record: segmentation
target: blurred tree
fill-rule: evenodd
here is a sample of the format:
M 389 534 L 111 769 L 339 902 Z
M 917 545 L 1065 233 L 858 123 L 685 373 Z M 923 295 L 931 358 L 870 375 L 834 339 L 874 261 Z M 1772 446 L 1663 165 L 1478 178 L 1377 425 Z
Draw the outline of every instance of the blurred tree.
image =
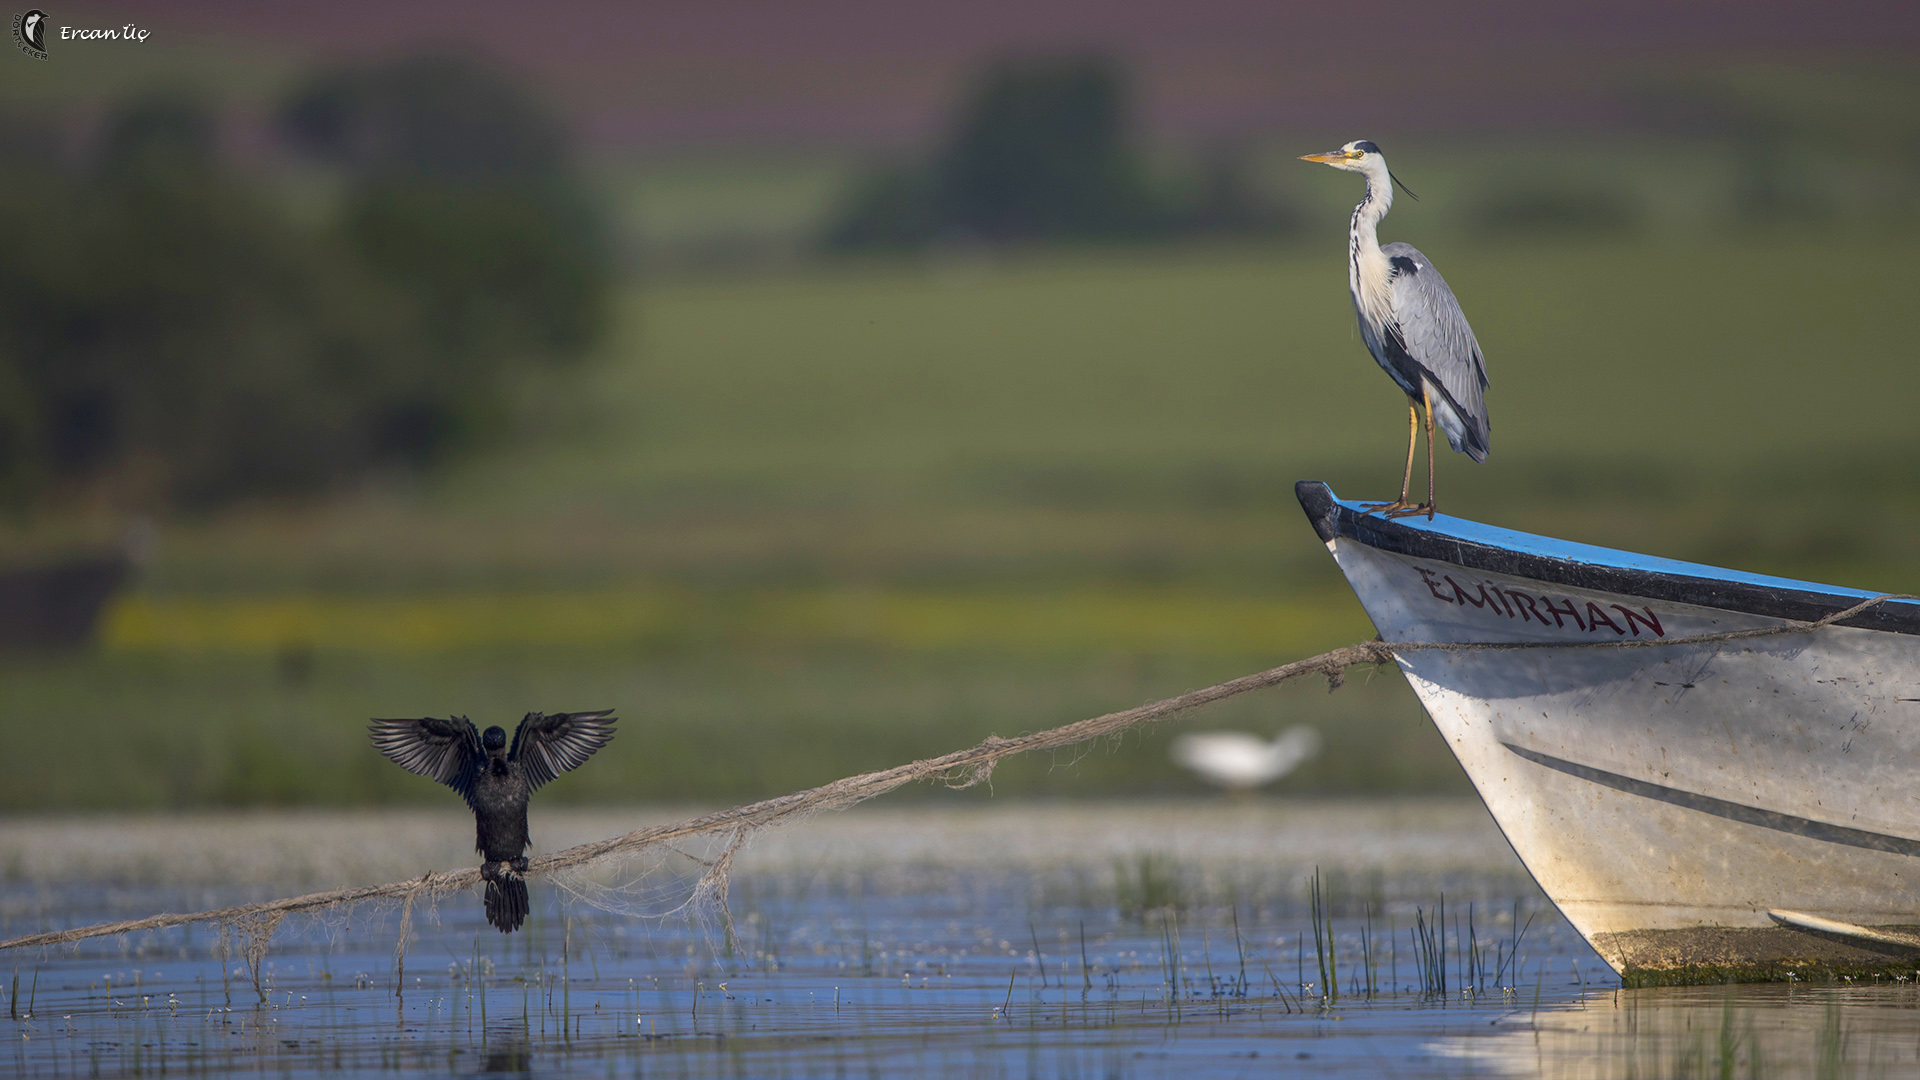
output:
M 110 109 L 84 162 L 0 122 L 0 144 L 39 149 L 0 158 L 0 498 L 17 503 L 58 484 L 105 485 L 123 503 L 204 507 L 258 495 L 315 491 L 386 464 L 420 462 L 481 431 L 503 408 L 516 368 L 578 358 L 603 328 L 611 275 L 592 201 L 568 162 L 563 129 L 509 80 L 469 63 L 427 58 L 343 71 L 319 78 L 288 104 L 283 122 L 302 145 L 342 168 L 350 179 L 340 212 L 324 228 L 299 227 L 266 187 L 229 167 L 220 154 L 218 116 L 202 101 L 179 95 L 148 95 Z
M 81 280 L 78 254 L 65 239 L 78 218 L 73 202 L 73 183 L 58 168 L 60 160 L 47 128 L 14 116 L 0 117 L 0 247 L 0 504 L 18 504 L 45 482 L 42 394 L 25 361 L 56 350 L 59 326 L 69 317 L 67 297 Z
M 429 457 L 452 439 L 471 439 L 501 407 L 502 374 L 515 364 L 564 362 L 582 355 L 605 328 L 612 276 L 604 223 L 574 166 L 561 122 L 506 75 L 466 58 L 429 54 L 325 73 L 293 96 L 281 112 L 281 129 L 294 144 L 345 172 L 351 181 L 341 221 L 343 238 L 360 260 L 408 302 L 411 320 L 424 347 L 409 405 L 392 416 L 384 435 L 389 449 L 415 457 Z
M 1087 239 L 1137 235 L 1157 227 L 1160 217 L 1139 161 L 1128 142 L 1125 87 L 1118 69 L 1103 60 L 1076 57 L 1001 62 L 991 67 L 959 112 L 945 148 L 929 164 L 883 169 L 860 181 L 825 240 L 835 248 L 912 248 L 940 239 L 971 239 L 999 242 L 1064 238 Z
M 318 75 L 291 97 L 281 110 L 280 125 L 285 134 L 304 149 L 362 176 L 404 175 L 489 182 L 505 177 L 556 177 L 569 169 L 568 139 L 558 119 L 505 74 L 456 55 L 430 54 L 334 70 Z
M 1250 184 L 1246 155 L 1234 144 L 1220 144 L 1203 155 L 1198 181 L 1187 190 L 1154 183 L 1133 136 L 1128 88 L 1121 67 L 1102 58 L 1076 56 L 1003 61 L 991 66 L 959 110 L 944 148 L 925 164 L 882 168 L 859 180 L 825 234 L 824 243 L 832 249 L 903 249 L 954 238 L 998 243 L 1055 240 L 1137 239 L 1199 234 L 1287 232 L 1296 228 L 1296 216 Z
M 339 259 L 329 259 L 218 161 L 215 117 L 201 102 L 166 95 L 135 100 L 108 115 L 92 175 L 72 178 L 45 166 L 8 177 L 9 206 L 27 206 L 3 225 L 19 240 L 0 261 L 0 285 L 9 308 L 0 378 L 6 458 L 0 464 L 19 482 L 109 475 L 134 502 L 210 503 L 265 492 L 313 488 L 367 464 L 361 411 L 380 395 L 382 361 L 393 334 L 368 315 L 373 305 Z
M 1092 238 L 1140 234 L 1160 225 L 1160 216 L 1139 158 L 1129 143 L 1125 88 L 1118 68 L 1095 57 L 1001 62 L 990 69 L 961 116 L 952 143 L 938 162 L 933 197 L 940 225 L 996 241 L 1052 237 Z

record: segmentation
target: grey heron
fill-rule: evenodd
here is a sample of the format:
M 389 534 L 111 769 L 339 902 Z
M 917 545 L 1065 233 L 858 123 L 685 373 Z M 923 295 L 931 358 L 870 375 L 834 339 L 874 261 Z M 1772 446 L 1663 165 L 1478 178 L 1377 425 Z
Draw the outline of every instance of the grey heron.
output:
M 1366 193 L 1352 214 L 1349 242 L 1349 288 L 1362 338 L 1370 353 L 1408 397 L 1410 417 L 1409 443 L 1400 499 L 1367 507 L 1389 517 L 1425 513 L 1430 521 L 1435 512 L 1433 431 L 1437 422 L 1453 449 L 1480 463 L 1488 455 L 1490 426 L 1484 400 L 1487 379 L 1482 352 L 1454 294 L 1426 256 L 1406 243 L 1379 244 L 1376 227 L 1392 205 L 1394 184 L 1399 183 L 1375 143 L 1357 139 L 1332 152 L 1304 155 L 1301 159 L 1360 174 L 1366 179 Z M 1408 502 L 1415 450 L 1424 412 L 1430 487 L 1425 505 Z

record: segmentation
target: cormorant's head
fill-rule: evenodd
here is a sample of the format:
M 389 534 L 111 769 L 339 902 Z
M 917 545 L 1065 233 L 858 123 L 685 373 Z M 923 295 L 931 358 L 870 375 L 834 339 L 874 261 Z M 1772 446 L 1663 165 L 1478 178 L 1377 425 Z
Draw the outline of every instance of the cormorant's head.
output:
M 506 732 L 500 726 L 489 726 L 482 735 L 482 746 L 488 751 L 495 751 L 503 749 L 506 745 Z

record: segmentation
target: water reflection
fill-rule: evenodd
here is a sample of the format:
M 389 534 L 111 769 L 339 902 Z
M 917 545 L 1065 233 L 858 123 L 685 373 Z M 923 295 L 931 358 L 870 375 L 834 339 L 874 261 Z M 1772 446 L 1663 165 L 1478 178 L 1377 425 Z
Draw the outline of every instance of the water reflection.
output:
M 171 930 L 121 941 L 91 940 L 75 952 L 26 957 L 15 1071 L 22 1075 L 141 1075 L 149 1072 L 333 1074 L 360 1072 L 445 1075 L 841 1075 L 849 1071 L 960 1074 L 1235 1075 L 1259 1059 L 1312 1062 L 1316 1070 L 1371 1076 L 1382 1053 L 1402 1062 L 1440 1061 L 1426 1045 L 1452 1034 L 1487 1030 L 1529 993 L 1551 1008 L 1610 976 L 1573 931 L 1534 896 L 1469 899 L 1471 882 L 1410 874 L 1420 898 L 1397 895 L 1394 881 L 1323 881 L 1321 921 L 1288 879 L 1253 871 L 1202 889 L 1171 859 L 1150 859 L 1102 888 L 1085 874 L 973 873 L 957 888 L 895 890 L 878 878 L 747 876 L 735 884 L 736 945 L 688 921 L 648 923 L 547 902 L 520 935 L 499 936 L 461 896 L 414 917 L 402 995 L 395 995 L 395 912 L 361 907 L 348 922 L 288 920 L 275 937 L 256 990 L 241 956 L 220 957 L 218 939 Z M 94 906 L 75 918 L 171 905 L 163 894 L 68 891 L 64 899 Z M 1423 993 L 1412 928 L 1423 919 L 1449 977 L 1445 994 Z M 1450 895 L 1441 925 L 1427 891 Z M 950 874 L 915 880 L 958 885 Z
M 490 1040 L 483 1062 L 477 1072 L 488 1075 L 513 1074 L 532 1074 L 532 1045 L 514 1038 L 503 1042 Z
M 1920 1073 L 1920 992 L 1908 978 L 1879 984 L 1789 985 L 1665 988 L 1594 993 L 1567 1004 L 1502 1017 L 1490 1036 L 1455 1036 L 1433 1044 L 1436 1054 L 1470 1064 L 1473 1074 L 1596 1080 L 1633 1077 L 1752 1076 L 1881 1077 Z
M 414 910 L 403 978 L 393 965 L 399 910 L 368 905 L 282 924 L 254 982 L 241 953 L 206 927 L 185 927 L 0 958 L 10 1046 L 0 1048 L 0 1074 L 26 1076 L 446 1074 L 560 1076 L 937 1074 L 1212 1078 L 1303 1067 L 1328 1076 L 1881 1076 L 1920 1070 L 1920 991 L 1914 982 L 1619 991 L 1609 971 L 1521 875 L 1480 811 L 1457 818 L 1342 805 L 1336 822 L 1306 813 L 1152 805 L 1141 811 L 1025 808 L 1020 819 L 1051 845 L 1030 860 L 1014 859 L 1002 818 L 963 844 L 970 818 L 917 824 L 905 813 L 831 819 L 842 834 L 788 832 L 733 883 L 734 941 L 693 919 L 633 920 L 544 893 L 525 931 L 505 938 L 485 925 L 475 898 L 459 894 Z M 260 887 L 90 885 L 0 883 L 0 925 L 17 930 L 261 898 Z M 1287 828 L 1324 840 L 1335 825 L 1348 852 L 1395 852 L 1321 871 L 1320 918 L 1314 918 L 1312 865 L 1283 861 Z M 1180 820 L 1196 839 L 1126 854 L 1124 846 L 1173 835 Z M 1272 814 L 1272 826 L 1235 828 L 1233 815 Z

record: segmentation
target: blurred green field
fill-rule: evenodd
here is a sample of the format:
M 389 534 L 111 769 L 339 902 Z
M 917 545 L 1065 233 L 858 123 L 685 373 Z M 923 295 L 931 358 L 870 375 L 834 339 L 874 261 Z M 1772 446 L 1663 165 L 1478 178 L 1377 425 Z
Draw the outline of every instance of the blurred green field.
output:
M 270 506 L 163 526 L 158 557 L 88 658 L 0 660 L 0 810 L 442 798 L 365 748 L 367 716 L 458 712 L 500 723 L 526 710 L 619 706 L 625 734 L 590 767 L 554 785 L 556 799 L 743 800 L 1160 697 L 1371 635 L 1290 494 L 1295 479 L 1326 478 L 1347 496 L 1392 494 L 1403 448 L 1403 401 L 1358 343 L 1337 243 L 1309 249 L 1122 250 L 816 265 L 787 272 L 661 279 L 633 289 L 623 334 L 577 383 L 528 387 L 520 435 L 452 472 L 307 505 Z M 1442 453 L 1443 510 L 1574 539 L 1875 589 L 1920 592 L 1920 383 L 1903 313 L 1920 291 L 1920 269 L 1880 237 L 1837 225 L 1689 237 L 1473 242 L 1435 227 L 1410 203 L 1383 230 L 1427 249 L 1460 296 L 1489 357 L 1493 455 L 1483 467 Z M 1280 790 L 1463 790 L 1464 782 L 1397 675 L 1384 673 L 1330 696 L 1312 685 L 1242 698 L 1192 720 L 1270 733 L 1295 721 L 1319 725 L 1328 749 Z M 1068 795 L 1193 790 L 1155 738 L 997 772 L 994 793 Z M 80 514 L 0 531 L 0 547 L 23 549 L 113 524 Z
M 667 580 L 712 585 L 1141 581 L 1206 585 L 1237 595 L 1328 588 L 1323 555 L 1300 531 L 1291 483 L 1324 477 L 1345 493 L 1381 494 L 1397 483 L 1404 436 L 1402 400 L 1357 341 L 1336 246 L 1331 252 L 1151 251 L 851 265 L 781 275 L 661 282 L 633 292 L 627 333 L 576 389 L 531 400 L 529 435 L 431 482 L 308 507 L 262 509 L 169 529 L 153 592 L 434 589 Z M 1920 271 L 1871 235 L 1801 231 L 1670 245 L 1598 241 L 1434 249 L 1489 354 L 1494 457 L 1483 467 L 1442 451 L 1442 507 L 1518 526 L 1775 572 L 1839 575 L 1875 587 L 1913 567 L 1918 387 L 1902 311 L 1920 284 Z

